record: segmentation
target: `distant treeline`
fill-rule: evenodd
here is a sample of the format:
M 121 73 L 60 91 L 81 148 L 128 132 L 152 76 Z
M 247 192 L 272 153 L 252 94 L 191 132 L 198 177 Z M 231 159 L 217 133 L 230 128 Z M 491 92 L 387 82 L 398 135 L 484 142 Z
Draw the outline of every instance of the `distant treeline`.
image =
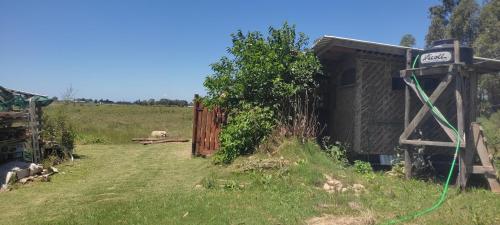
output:
M 190 103 L 185 100 L 179 100 L 175 99 L 175 100 L 163 98 L 158 100 L 152 99 L 146 100 L 126 101 L 114 101 L 107 99 L 99 99 L 75 98 L 72 102 L 83 103 L 108 104 L 129 105 L 140 105 L 151 106 L 155 105 L 172 106 L 178 106 L 185 107 L 191 105 L 191 103 Z M 58 99 L 54 97 L 54 100 L 58 101 Z

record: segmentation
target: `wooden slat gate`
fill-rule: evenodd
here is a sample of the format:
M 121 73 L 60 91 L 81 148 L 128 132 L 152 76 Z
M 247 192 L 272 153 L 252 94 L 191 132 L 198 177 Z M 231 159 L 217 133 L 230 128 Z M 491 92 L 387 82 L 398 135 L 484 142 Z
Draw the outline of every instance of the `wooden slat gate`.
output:
M 226 116 L 223 110 L 219 107 L 215 107 L 211 110 L 208 108 L 203 106 L 202 102 L 195 96 L 193 111 L 194 115 L 193 120 L 193 127 L 192 150 L 192 154 L 196 156 L 208 156 L 213 154 L 219 147 L 219 134 L 222 126 L 226 121 Z

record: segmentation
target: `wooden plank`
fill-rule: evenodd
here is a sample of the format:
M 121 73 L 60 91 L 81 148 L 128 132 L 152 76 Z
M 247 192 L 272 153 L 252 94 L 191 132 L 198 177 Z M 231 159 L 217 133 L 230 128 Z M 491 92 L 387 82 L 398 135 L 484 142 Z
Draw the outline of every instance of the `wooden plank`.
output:
M 464 110 L 463 106 L 464 104 L 462 96 L 463 89 L 462 74 L 458 73 L 455 77 L 455 94 L 456 106 L 457 126 L 457 130 L 462 140 L 464 133 Z M 459 153 L 458 157 L 460 169 L 458 174 L 457 181 L 458 186 L 463 190 L 465 190 L 467 181 L 467 164 L 465 161 L 465 154 L 466 152 L 462 150 Z
M 407 77 L 412 75 L 413 74 L 418 77 L 421 76 L 429 76 L 445 74 L 448 72 L 448 68 L 451 64 L 446 64 L 444 65 L 440 65 L 427 67 L 417 68 L 411 69 L 413 68 L 408 68 L 400 71 L 400 77 Z
M 458 64 L 459 62 L 460 64 L 460 42 L 458 40 L 454 40 L 454 62 Z
M 432 141 L 420 140 L 400 140 L 401 144 L 421 145 L 431 146 L 446 147 L 455 147 L 456 145 L 455 143 L 451 142 Z
M 157 141 L 166 140 L 166 138 L 152 138 L 146 137 L 148 138 L 133 138 L 130 140 L 135 141 Z
M 197 113 L 197 133 L 196 146 L 196 150 L 197 150 L 196 154 L 199 155 L 201 150 L 201 131 L 203 116 L 203 108 L 202 110 L 203 105 L 200 101 L 198 104 Z
M 413 173 L 412 170 L 413 167 L 411 154 L 413 149 L 412 150 L 413 147 L 407 144 L 404 153 L 405 167 L 405 176 L 406 180 L 411 178 Z M 404 122 L 404 126 L 406 129 L 409 125 L 410 116 L 411 104 L 411 100 L 410 89 L 408 85 L 405 85 L 405 107 Z M 407 49 L 406 54 L 406 69 L 410 69 L 411 67 L 412 56 L 411 51 L 410 49 Z
M 221 109 L 219 108 L 217 109 L 218 115 L 218 122 L 216 126 L 216 132 L 215 130 L 216 139 L 214 148 L 217 149 L 221 148 L 220 147 L 220 141 L 219 137 L 221 129 L 221 127 L 224 122 L 224 115 Z
M 215 119 L 214 113 L 215 115 L 213 108 L 209 113 L 209 120 L 208 133 L 209 134 L 208 137 L 207 148 L 209 152 L 211 152 L 213 151 L 212 146 L 213 148 L 213 135 L 214 117 Z
M 193 119 L 192 138 L 192 155 L 196 155 L 197 149 L 196 150 L 197 134 L 198 116 L 198 112 L 197 110 L 199 106 L 199 99 L 198 101 L 199 96 L 196 94 L 194 95 L 193 104 Z
M 465 154 L 463 154 L 465 167 L 463 167 L 465 174 L 464 186 L 466 186 L 470 175 L 473 171 L 474 155 L 476 151 L 474 143 L 473 132 L 473 128 L 471 123 L 475 121 L 476 113 L 475 115 L 476 107 L 476 103 L 475 98 L 477 98 L 476 92 L 477 88 L 477 79 L 474 78 L 476 72 L 467 71 L 462 69 L 463 72 L 467 72 L 467 76 L 464 77 L 465 82 L 462 83 L 465 84 L 463 93 L 465 94 L 465 99 L 469 99 L 465 103 L 465 109 L 464 114 L 465 126 L 464 130 L 465 134 L 466 145 L 465 149 Z
M 489 176 L 496 176 L 496 172 L 494 168 L 490 166 L 479 166 L 477 165 L 472 167 L 472 173 L 475 174 L 485 174 L 487 173 L 491 175 Z
M 420 109 L 408 126 L 405 129 L 400 137 L 400 143 L 402 139 L 403 140 L 408 139 L 408 138 L 411 134 L 423 120 L 430 116 L 429 110 L 430 110 L 428 106 L 425 103 Z M 450 83 L 451 83 L 453 76 L 451 73 L 448 73 L 444 79 L 443 77 L 443 79 L 435 90 L 431 95 L 429 98 L 429 101 L 434 104 L 439 96 L 443 93 Z M 452 140 L 454 140 L 454 133 L 449 128 L 447 129 L 443 128 L 448 135 L 451 139 Z
M 472 123 L 473 127 L 474 143 L 476 147 L 476 150 L 479 156 L 481 163 L 483 167 L 490 167 L 494 169 L 496 172 L 495 166 L 491 163 L 488 150 L 485 144 L 484 140 L 479 124 L 475 123 Z M 496 193 L 500 193 L 500 184 L 496 178 L 497 177 L 486 176 L 486 178 L 489 184 L 492 191 Z
M 217 116 L 217 107 L 213 109 L 212 116 L 211 133 L 210 149 L 213 153 L 216 149 L 215 148 L 215 143 L 217 138 L 216 134 Z
M 207 108 L 206 109 L 206 118 L 205 135 L 204 149 L 207 155 L 208 154 L 209 154 L 210 135 L 210 127 L 211 123 L 212 115 L 211 111 Z
M 173 139 L 169 140 L 164 140 L 148 141 L 142 141 L 138 143 L 140 143 L 145 145 L 152 144 L 168 143 L 175 142 L 189 142 L 189 139 Z
M 203 111 L 200 111 L 200 116 L 201 120 L 200 124 L 199 149 L 198 148 L 199 154 L 203 154 L 204 150 L 205 151 L 204 147 L 205 137 L 206 116 L 206 108 L 204 107 L 202 107 Z

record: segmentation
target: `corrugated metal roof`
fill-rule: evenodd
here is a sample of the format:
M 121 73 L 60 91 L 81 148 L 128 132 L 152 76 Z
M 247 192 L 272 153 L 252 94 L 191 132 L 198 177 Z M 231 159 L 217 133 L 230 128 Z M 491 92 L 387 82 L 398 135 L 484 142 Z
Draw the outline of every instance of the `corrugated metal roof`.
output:
M 367 41 L 334 36 L 326 35 L 316 40 L 312 48 L 316 54 L 320 57 L 325 53 L 329 51 L 339 47 L 370 52 L 400 56 L 405 56 L 407 49 L 411 49 L 417 53 L 424 50 L 417 48 L 411 48 L 403 46 L 374 42 Z M 474 57 L 474 68 L 480 73 L 496 73 L 500 71 L 500 60 L 487 58 L 478 57 Z

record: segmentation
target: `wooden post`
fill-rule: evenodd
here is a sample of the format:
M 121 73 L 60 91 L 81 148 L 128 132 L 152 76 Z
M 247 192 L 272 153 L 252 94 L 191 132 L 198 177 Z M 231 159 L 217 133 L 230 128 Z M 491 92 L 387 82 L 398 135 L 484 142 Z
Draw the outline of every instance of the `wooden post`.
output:
M 29 101 L 29 106 L 28 110 L 29 114 L 29 128 L 31 135 L 32 149 L 33 153 L 32 160 L 33 163 L 40 163 L 41 161 L 39 143 L 38 121 L 36 110 L 36 102 L 32 99 L 34 98 L 30 98 Z
M 198 94 L 196 94 L 194 95 L 193 104 L 193 121 L 192 140 L 192 155 L 195 155 L 197 150 L 196 148 L 197 136 L 197 132 L 198 114 L 198 109 L 199 105 L 198 98 L 199 98 Z
M 456 106 L 457 126 L 457 130 L 462 141 L 466 141 L 467 137 L 464 138 L 464 99 L 462 95 L 464 94 L 464 72 L 462 67 L 458 67 L 458 72 L 455 76 L 455 90 Z M 465 190 L 467 179 L 467 164 L 465 158 L 467 148 L 465 148 L 460 150 L 458 157 L 459 163 L 459 172 L 457 178 L 457 183 L 459 187 L 463 190 Z M 454 40 L 454 64 L 461 64 L 460 57 L 460 44 L 458 40 Z
M 412 148 L 411 145 L 406 145 L 405 148 L 404 156 L 405 164 L 405 175 L 406 179 L 410 179 L 412 175 L 412 161 L 411 152 Z M 407 128 L 409 124 L 410 119 L 411 101 L 410 91 L 408 85 L 406 85 L 405 88 L 405 105 L 404 124 L 405 128 Z M 407 49 L 406 54 L 406 69 L 411 69 L 411 60 L 412 58 L 411 49 Z

